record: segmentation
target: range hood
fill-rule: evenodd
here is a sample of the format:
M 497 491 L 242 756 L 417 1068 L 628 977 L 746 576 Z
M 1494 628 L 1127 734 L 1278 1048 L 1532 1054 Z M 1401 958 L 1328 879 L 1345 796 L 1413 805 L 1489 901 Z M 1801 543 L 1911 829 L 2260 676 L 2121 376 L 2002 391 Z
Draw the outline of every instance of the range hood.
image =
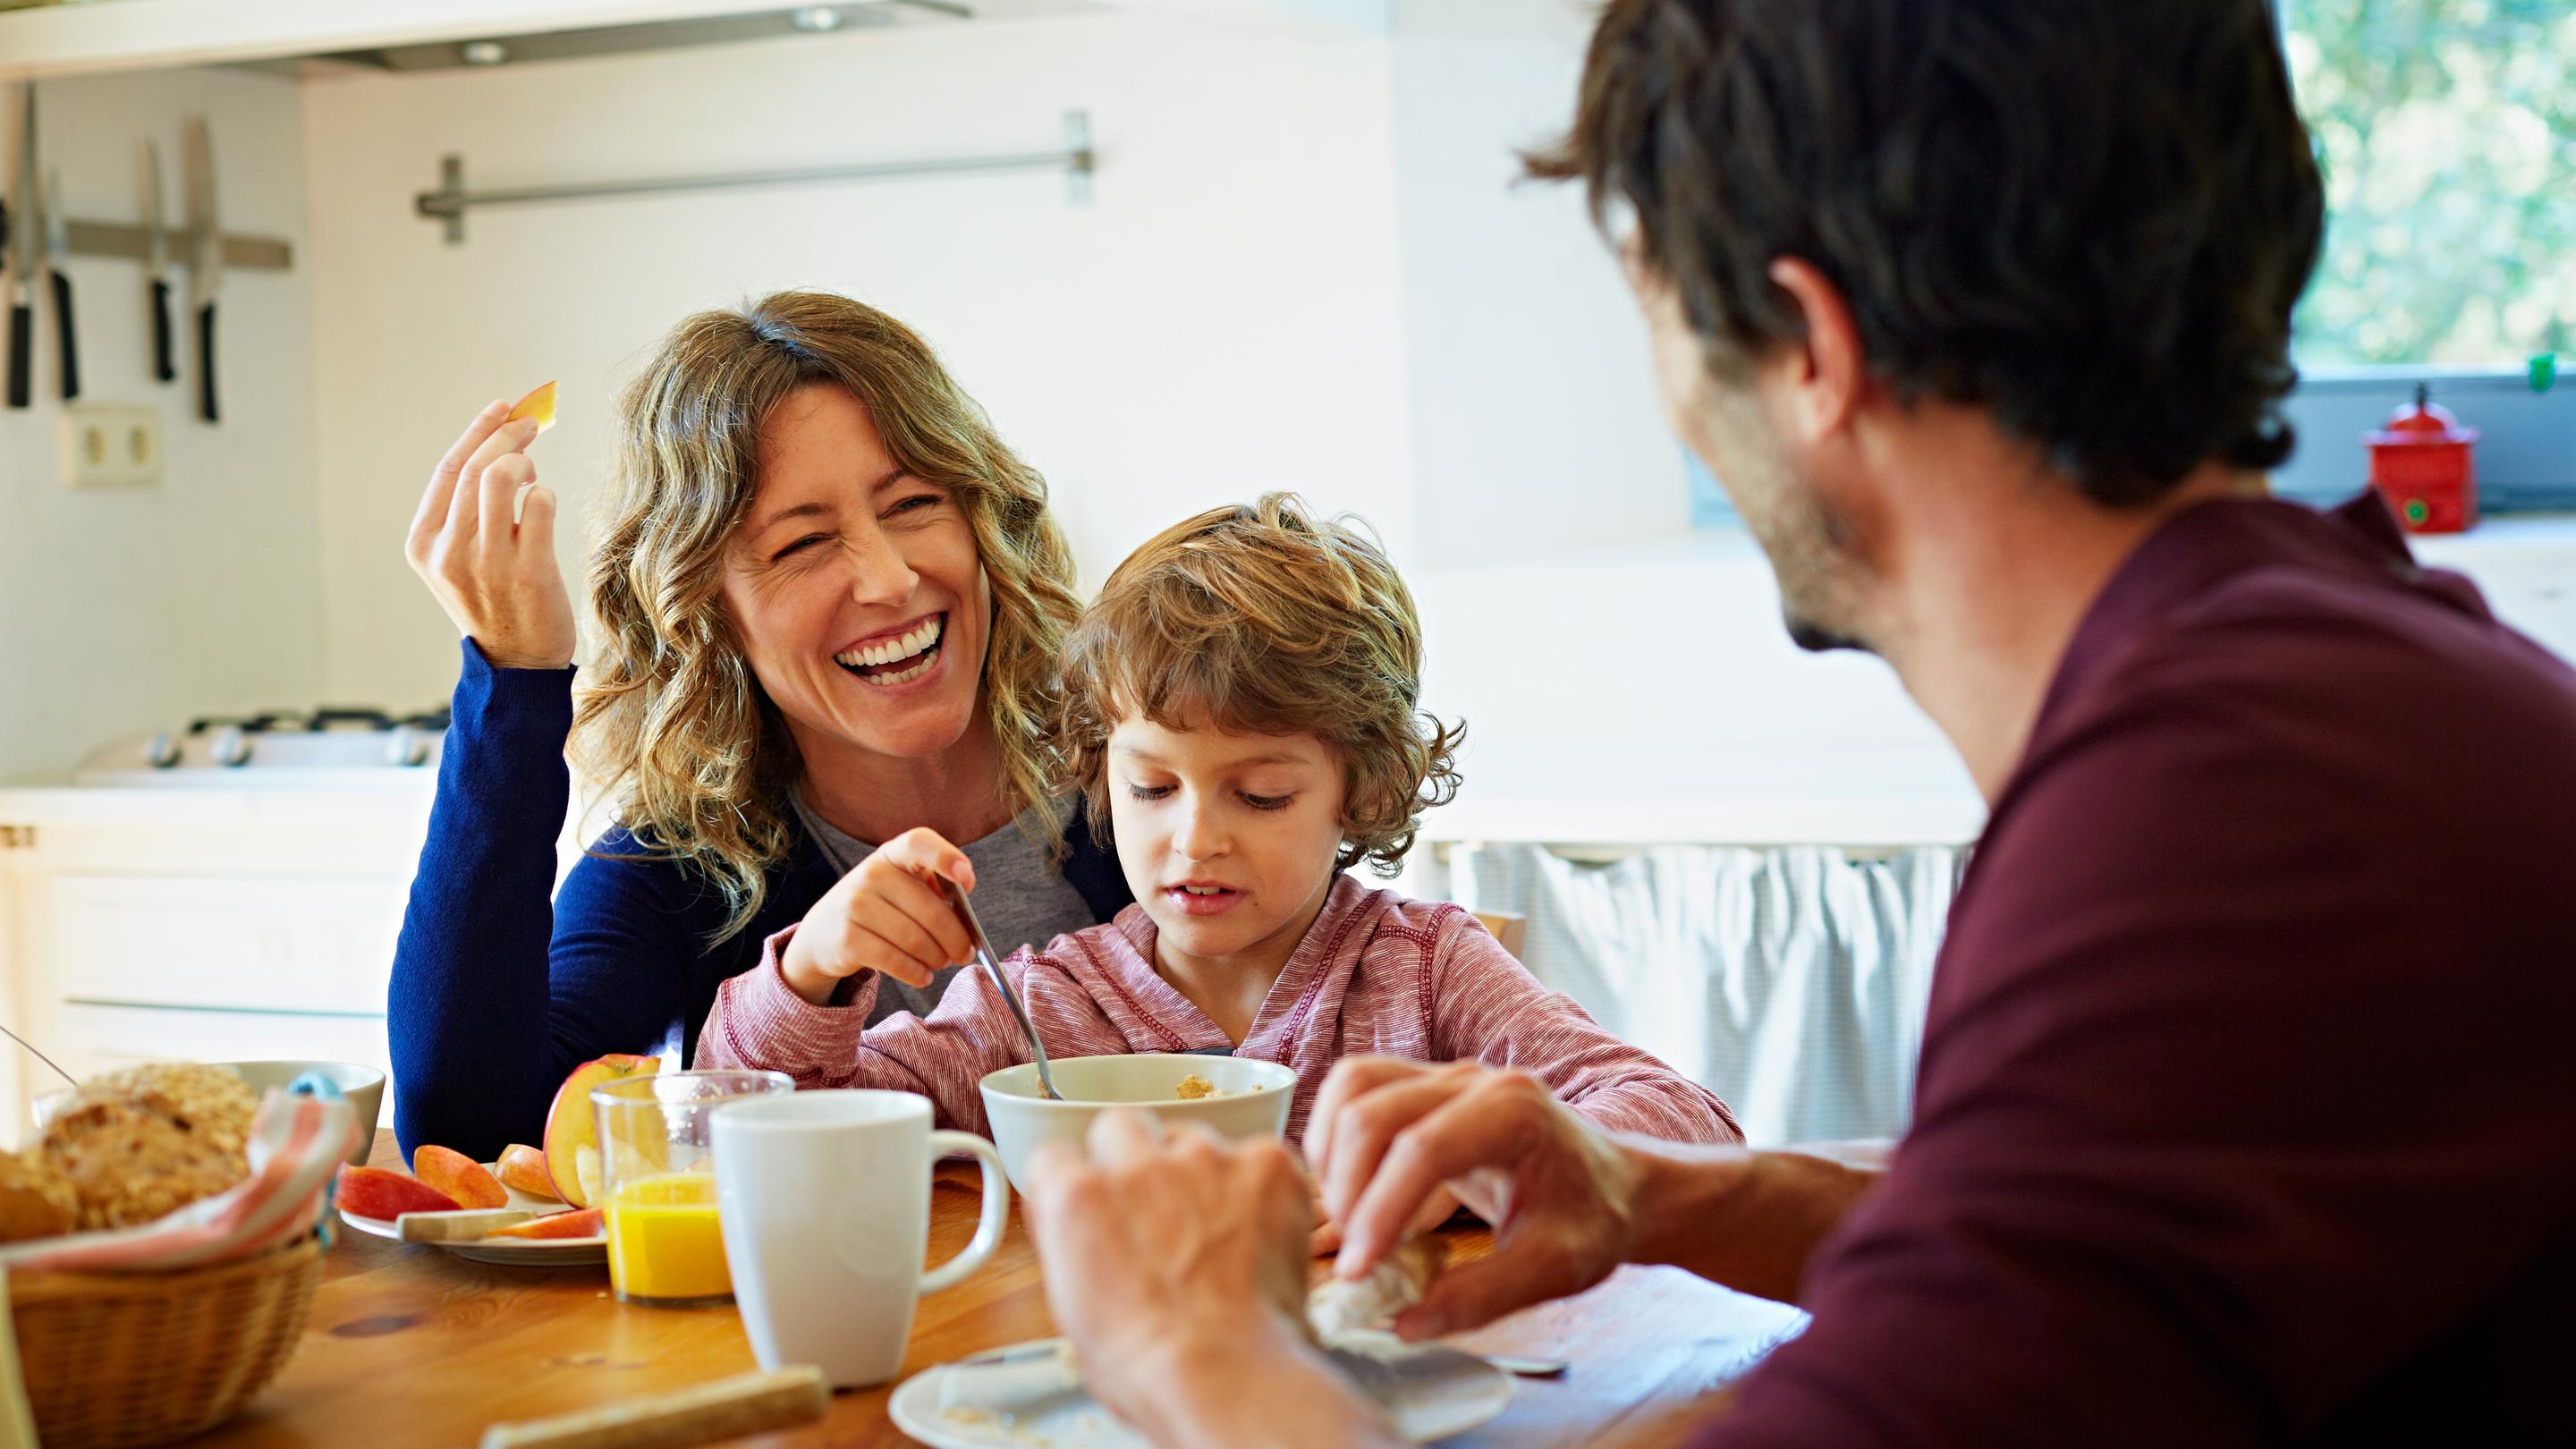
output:
M 251 66 L 290 73 L 422 70 L 652 51 L 891 26 L 996 21 L 1079 12 L 1117 12 L 1306 38 L 1392 34 L 1394 0 L 841 0 L 796 6 L 776 0 L 94 0 L 13 8 L 0 0 L 0 82 L 188 66 Z
M 757 12 L 695 16 L 642 23 L 503 34 L 443 41 L 322 52 L 292 61 L 268 63 L 303 69 L 314 64 L 400 72 L 416 72 L 599 57 L 929 23 L 951 23 L 975 18 L 977 7 L 968 0 L 843 0 L 839 3 L 802 5 Z

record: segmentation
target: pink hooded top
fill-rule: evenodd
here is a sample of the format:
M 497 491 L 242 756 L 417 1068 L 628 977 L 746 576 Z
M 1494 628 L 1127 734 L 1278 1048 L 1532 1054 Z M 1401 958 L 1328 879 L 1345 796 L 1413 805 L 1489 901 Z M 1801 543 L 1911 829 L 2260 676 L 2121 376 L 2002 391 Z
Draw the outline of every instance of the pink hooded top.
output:
M 1109 923 L 1057 937 L 1042 953 L 1016 952 L 1004 964 L 1053 1058 L 1143 1052 L 1225 1053 L 1284 1064 L 1298 1075 L 1286 1134 L 1297 1142 L 1330 1066 L 1346 1055 L 1377 1054 L 1434 1062 L 1469 1060 L 1528 1073 L 1601 1127 L 1685 1142 L 1734 1143 L 1742 1136 L 1726 1105 L 1712 1093 L 1602 1028 L 1568 997 L 1545 989 L 1465 909 L 1366 888 L 1343 875 L 1266 997 L 1240 1046 L 1154 970 L 1156 928 L 1141 906 L 1130 906 Z M 932 1101 L 941 1125 L 988 1133 L 978 1082 L 986 1074 L 1030 1059 L 1005 1003 L 980 972 L 959 973 L 928 1018 L 902 1014 L 866 1028 L 877 977 L 862 972 L 846 1002 L 817 1007 L 790 989 L 778 967 L 793 927 L 768 939 L 760 966 L 724 982 L 698 1045 L 697 1065 L 786 1071 L 802 1087 L 876 1087 L 920 1092 Z

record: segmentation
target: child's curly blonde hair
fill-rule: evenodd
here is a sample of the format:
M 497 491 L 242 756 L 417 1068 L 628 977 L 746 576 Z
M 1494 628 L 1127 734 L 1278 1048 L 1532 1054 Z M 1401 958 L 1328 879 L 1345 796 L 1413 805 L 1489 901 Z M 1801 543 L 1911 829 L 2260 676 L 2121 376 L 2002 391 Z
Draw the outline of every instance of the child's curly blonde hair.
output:
M 1393 876 L 1418 833 L 1421 811 L 1453 799 L 1460 781 L 1454 758 L 1465 731 L 1417 710 L 1422 659 L 1421 625 L 1408 589 L 1377 543 L 1341 520 L 1317 519 L 1295 495 L 1273 493 L 1251 505 L 1217 508 L 1179 524 L 1146 543 L 1117 568 L 1069 638 L 1065 659 L 1062 747 L 1073 784 L 1087 796 L 1091 826 L 1105 841 L 1110 822 L 1106 761 L 1109 735 L 1120 720 L 1136 713 L 1166 728 L 1316 737 L 1338 756 L 1344 770 L 1343 843 L 1337 870 L 1366 862 L 1381 876 Z

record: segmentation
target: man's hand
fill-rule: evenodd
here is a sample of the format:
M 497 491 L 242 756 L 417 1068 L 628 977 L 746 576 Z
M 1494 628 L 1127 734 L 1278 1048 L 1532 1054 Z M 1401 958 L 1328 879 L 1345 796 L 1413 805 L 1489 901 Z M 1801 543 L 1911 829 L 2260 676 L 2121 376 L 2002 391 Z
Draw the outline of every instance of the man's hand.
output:
M 933 830 L 916 827 L 879 847 L 831 888 L 809 909 L 781 957 L 780 969 L 789 987 L 816 1005 L 828 1004 L 840 980 L 869 968 L 916 988 L 928 985 L 937 969 L 972 957 L 970 933 L 936 881 L 942 876 L 972 891 L 974 870 L 968 856 Z
M 1475 1326 L 1529 1305 L 1582 1291 L 1630 1258 L 1637 1244 L 1638 1167 L 1624 1146 L 1561 1104 L 1535 1078 L 1472 1064 L 1436 1066 L 1385 1058 L 1346 1058 L 1328 1078 L 1309 1120 L 1305 1144 L 1333 1218 L 1342 1225 L 1344 1242 L 1336 1270 L 1344 1277 L 1359 1277 L 1402 1240 L 1414 1219 L 1448 1187 L 1496 1228 L 1492 1257 L 1451 1269 L 1434 1282 L 1425 1301 L 1398 1320 L 1398 1331 L 1412 1341 Z
M 1049 1304 L 1093 1395 L 1159 1445 L 1378 1445 L 1396 1442 L 1375 1415 L 1305 1341 L 1301 1325 L 1307 1294 L 1308 1188 L 1296 1162 L 1276 1139 L 1227 1144 L 1195 1130 L 1166 1139 L 1150 1113 L 1123 1109 L 1102 1114 L 1090 1132 L 1091 1159 L 1052 1143 L 1031 1158 L 1026 1214 L 1044 1271 Z
M 1342 1227 L 1332 1218 L 1318 1187 L 1312 1191 L 1312 1205 L 1315 1223 L 1310 1242 L 1310 1255 L 1321 1257 L 1336 1254 L 1343 1244 Z M 1465 1205 L 1454 1191 L 1444 1186 L 1416 1215 L 1401 1238 L 1432 1231 L 1445 1223 Z

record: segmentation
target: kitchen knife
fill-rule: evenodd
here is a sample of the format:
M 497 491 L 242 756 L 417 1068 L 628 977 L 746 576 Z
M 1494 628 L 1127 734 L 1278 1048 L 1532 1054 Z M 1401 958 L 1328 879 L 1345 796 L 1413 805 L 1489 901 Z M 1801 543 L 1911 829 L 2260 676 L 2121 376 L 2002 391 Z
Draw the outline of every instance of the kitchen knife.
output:
M 144 141 L 141 154 L 141 191 L 148 250 L 147 265 L 156 380 L 166 383 L 175 380 L 174 339 L 171 307 L 172 294 L 168 276 L 168 244 L 162 198 L 161 169 L 156 142 Z
M 63 260 L 69 253 L 68 226 L 61 199 L 59 172 L 48 174 L 43 205 L 46 255 L 58 334 L 61 395 L 66 402 L 80 397 L 73 288 L 69 275 L 63 269 Z
M 192 277 L 190 301 L 197 319 L 200 416 L 210 424 L 219 420 L 215 362 L 215 299 L 221 283 L 222 253 L 213 158 L 207 125 L 202 117 L 191 117 L 185 125 L 183 161 L 189 220 L 192 236 Z
M 19 410 L 30 406 L 32 397 L 32 348 L 33 320 L 31 278 L 40 261 L 42 242 L 36 213 L 34 85 L 24 83 L 25 105 L 18 160 L 11 182 L 7 296 L 9 306 L 8 405 Z

